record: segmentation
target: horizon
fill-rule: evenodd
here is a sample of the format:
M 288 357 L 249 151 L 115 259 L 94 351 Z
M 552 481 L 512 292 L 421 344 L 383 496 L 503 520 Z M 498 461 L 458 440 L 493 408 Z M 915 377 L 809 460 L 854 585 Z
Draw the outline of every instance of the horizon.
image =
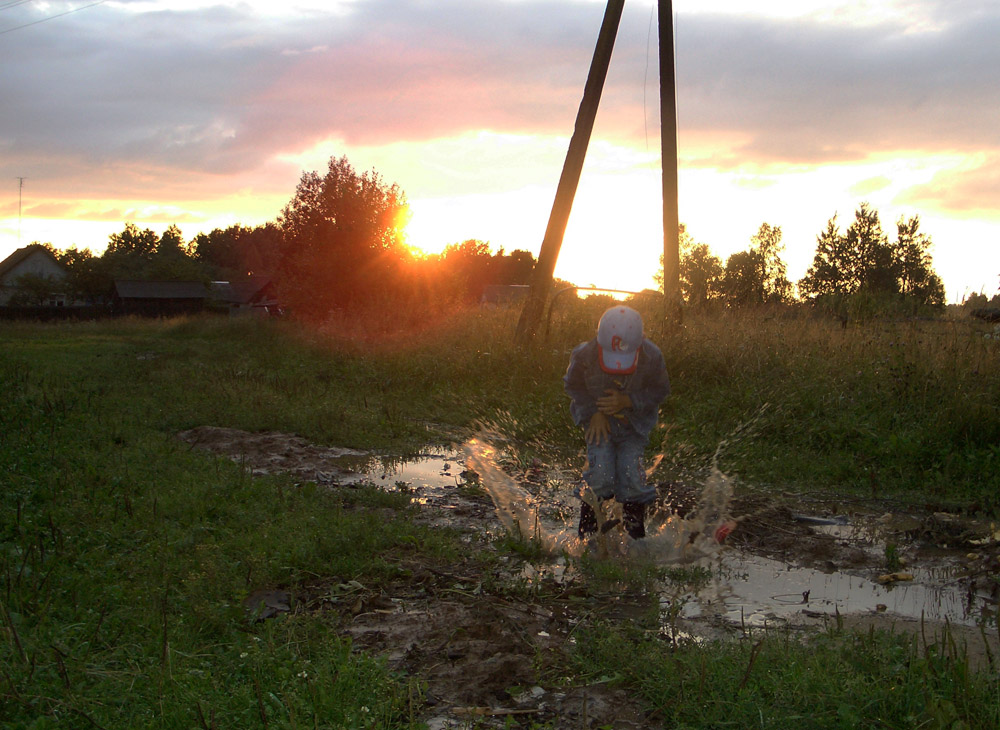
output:
M 538 255 L 604 10 L 597 0 L 447 0 L 430 7 L 392 0 L 287 5 L 270 2 L 165 4 L 154 1 L 108 3 L 56 18 L 65 3 L 13 6 L 0 15 L 0 53 L 13 72 L 0 81 L 6 103 L 0 113 L 0 171 L 11 183 L 0 201 L 0 259 L 33 242 L 103 251 L 110 236 L 129 222 L 159 234 L 175 223 L 186 239 L 234 224 L 254 226 L 277 219 L 303 172 L 324 170 L 328 159 L 345 155 L 358 172 L 375 171 L 405 192 L 412 211 L 407 243 L 431 254 L 468 239 Z M 898 219 L 918 215 L 949 304 L 975 293 L 995 294 L 1000 273 L 1000 167 L 1000 93 L 988 72 L 1000 64 L 994 30 L 1000 29 L 1000 8 L 979 1 L 781 2 L 750 12 L 732 2 L 674 2 L 678 108 L 679 218 L 693 238 L 722 259 L 745 249 L 763 222 L 782 229 L 789 280 L 798 281 L 812 262 L 817 237 L 833 215 L 844 230 L 863 201 L 875 209 L 890 241 Z M 650 286 L 662 251 L 655 2 L 627 3 L 556 275 L 580 285 L 637 290 Z

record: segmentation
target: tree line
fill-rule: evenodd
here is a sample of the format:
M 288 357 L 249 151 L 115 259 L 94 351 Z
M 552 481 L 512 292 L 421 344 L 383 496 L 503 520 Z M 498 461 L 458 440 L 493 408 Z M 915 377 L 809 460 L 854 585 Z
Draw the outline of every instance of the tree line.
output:
M 170 226 L 161 236 L 127 222 L 122 232 L 111 235 L 107 248 L 99 257 L 87 249 L 51 250 L 67 268 L 69 295 L 88 302 L 107 296 L 115 280 L 232 280 L 265 273 L 275 280 L 281 300 L 290 312 L 305 318 L 321 319 L 336 311 L 349 312 L 377 307 L 402 313 L 476 301 L 489 284 L 527 284 L 536 259 L 528 251 L 492 252 L 487 242 L 472 239 L 450 245 L 439 255 L 416 255 L 404 242 L 410 211 L 403 191 L 374 172 L 357 173 L 346 157 L 332 157 L 325 172 L 303 172 L 293 196 L 275 221 L 252 227 L 237 225 L 202 233 L 186 243 L 177 226 Z M 849 226 L 842 233 L 835 214 L 818 236 L 814 259 L 805 276 L 794 284 L 787 277 L 781 228 L 763 222 L 745 250 L 730 255 L 724 264 L 705 243 L 697 243 L 682 223 L 680 233 L 680 278 L 682 294 L 687 306 L 740 308 L 802 302 L 830 308 L 842 315 L 860 306 L 911 311 L 942 309 L 945 301 L 944 288 L 928 254 L 932 239 L 921 231 L 918 216 L 897 221 L 895 241 L 888 238 L 874 209 L 862 202 Z M 653 277 L 662 288 L 663 272 L 662 268 Z
M 345 157 L 331 158 L 325 173 L 303 172 L 294 195 L 275 221 L 251 227 L 236 225 L 199 234 L 187 243 L 175 224 L 160 235 L 127 222 L 122 232 L 111 235 L 106 250 L 100 255 L 75 247 L 62 252 L 44 244 L 67 269 L 66 294 L 79 301 L 98 302 L 108 297 L 116 280 L 235 281 L 254 275 L 266 275 L 275 280 L 282 304 L 297 317 L 320 320 L 334 311 L 351 312 L 375 307 L 388 308 L 405 318 L 406 313 L 475 302 L 489 284 L 527 284 L 535 262 L 533 255 L 523 250 L 493 252 L 487 242 L 472 239 L 449 245 L 438 255 L 415 254 L 405 243 L 404 231 L 410 215 L 405 196 L 396 184 L 387 184 L 375 171 L 358 173 Z M 41 302 L 53 283 L 29 282 Z
M 786 266 L 782 258 L 783 246 L 781 228 L 764 222 L 751 238 L 748 249 L 730 255 L 725 264 L 703 243 L 696 243 L 682 223 L 680 233 L 680 257 L 679 274 L 682 294 L 687 304 L 694 307 L 723 306 L 734 308 L 802 302 L 830 309 L 843 317 L 865 308 L 874 313 L 935 311 L 945 307 L 945 290 L 940 277 L 935 273 L 930 252 L 931 238 L 920 230 L 920 217 L 900 218 L 896 225 L 896 239 L 891 241 L 882 228 L 878 213 L 868 203 L 862 203 L 850 225 L 842 233 L 835 214 L 818 236 L 814 258 L 804 277 L 794 284 L 788 279 Z M 661 268 L 657 275 L 657 284 L 663 285 L 662 255 Z

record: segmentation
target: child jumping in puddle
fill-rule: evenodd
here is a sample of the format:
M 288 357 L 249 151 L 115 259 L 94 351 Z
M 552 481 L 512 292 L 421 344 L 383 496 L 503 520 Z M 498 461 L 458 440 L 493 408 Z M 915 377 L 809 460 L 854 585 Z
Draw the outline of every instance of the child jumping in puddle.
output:
M 657 422 L 659 405 L 671 390 L 662 351 L 644 336 L 642 319 L 638 312 L 623 304 L 607 309 L 600 320 L 596 337 L 573 348 L 563 385 L 571 400 L 570 411 L 576 425 L 584 427 L 587 450 L 587 467 L 582 476 L 598 500 L 616 499 L 622 505 L 624 528 L 633 539 L 645 538 L 645 514 L 647 505 L 656 498 L 655 488 L 646 483 L 643 456 L 651 431 Z M 582 498 L 578 534 L 581 540 L 597 531 L 597 518 L 593 507 Z

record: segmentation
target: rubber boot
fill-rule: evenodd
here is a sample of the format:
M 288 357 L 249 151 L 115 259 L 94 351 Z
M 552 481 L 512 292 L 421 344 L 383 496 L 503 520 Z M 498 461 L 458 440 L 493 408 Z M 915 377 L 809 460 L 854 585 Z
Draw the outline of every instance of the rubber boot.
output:
M 636 540 L 641 539 L 645 537 L 645 521 L 646 505 L 630 502 L 622 503 L 624 527 L 629 536 Z
M 578 538 L 583 539 L 595 533 L 598 527 L 596 514 L 590 504 L 581 500 L 580 516 L 578 530 Z

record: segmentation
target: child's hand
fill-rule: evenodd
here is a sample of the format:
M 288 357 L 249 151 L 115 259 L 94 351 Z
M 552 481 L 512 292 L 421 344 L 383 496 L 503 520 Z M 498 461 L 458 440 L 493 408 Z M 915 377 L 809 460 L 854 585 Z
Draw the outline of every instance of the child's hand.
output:
M 600 445 L 604 439 L 610 438 L 610 428 L 607 416 L 598 410 L 592 417 L 585 433 L 585 439 L 587 443 L 591 443 L 596 445 Z
M 605 396 L 598 398 L 596 402 L 599 412 L 608 415 L 613 415 L 632 406 L 630 397 L 624 392 L 613 389 L 607 389 Z

